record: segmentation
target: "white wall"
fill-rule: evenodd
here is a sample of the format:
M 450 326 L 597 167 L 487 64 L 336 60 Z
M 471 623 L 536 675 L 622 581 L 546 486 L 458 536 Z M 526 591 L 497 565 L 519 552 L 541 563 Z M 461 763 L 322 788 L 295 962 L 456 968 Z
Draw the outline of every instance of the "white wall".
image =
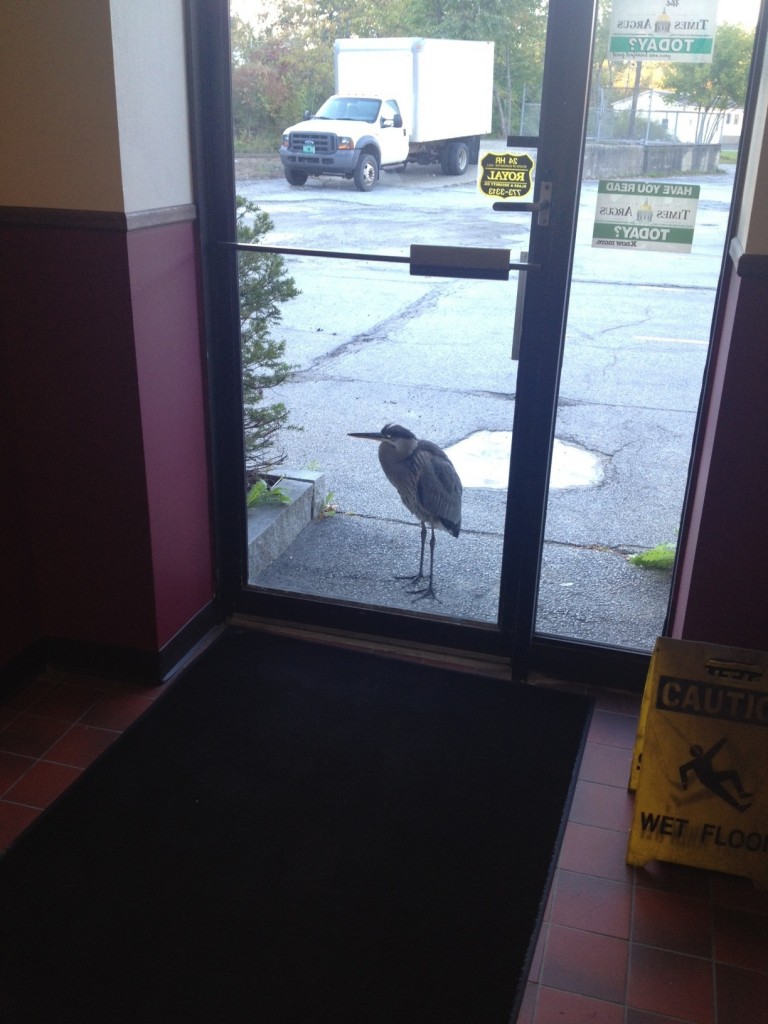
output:
M 765 128 L 768 117 L 768 52 L 766 52 L 760 79 L 753 132 L 747 164 L 742 203 L 737 229 L 737 235 L 745 253 L 752 255 L 768 255 L 768 133 Z
M 182 0 L 110 0 L 120 152 L 125 213 L 129 213 L 191 203 L 192 196 L 183 12 Z
M 192 197 L 182 0 L 0 0 L 0 205 L 24 207 L 133 213 L 190 203 Z

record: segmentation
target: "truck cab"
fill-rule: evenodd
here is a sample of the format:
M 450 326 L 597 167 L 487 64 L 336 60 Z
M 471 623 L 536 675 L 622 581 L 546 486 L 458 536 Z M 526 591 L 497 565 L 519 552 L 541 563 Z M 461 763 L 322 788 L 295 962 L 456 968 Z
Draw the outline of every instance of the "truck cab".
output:
M 397 100 L 372 96 L 335 94 L 327 99 L 314 115 L 287 129 L 283 134 L 279 153 L 287 181 L 292 185 L 302 186 L 310 176 L 335 175 L 353 180 L 360 191 L 370 191 L 377 181 L 380 167 L 405 165 L 409 151 L 409 138 Z

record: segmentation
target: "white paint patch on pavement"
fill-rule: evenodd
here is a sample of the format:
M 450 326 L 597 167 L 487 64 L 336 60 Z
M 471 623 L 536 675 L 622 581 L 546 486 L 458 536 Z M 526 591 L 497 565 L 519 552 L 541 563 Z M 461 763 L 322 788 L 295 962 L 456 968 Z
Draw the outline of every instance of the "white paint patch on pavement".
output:
M 460 477 L 464 488 L 507 488 L 512 435 L 511 431 L 477 431 L 446 450 Z M 556 439 L 554 443 L 550 488 L 563 488 L 581 486 L 594 486 L 603 480 L 603 464 L 600 456 Z
M 696 339 L 676 338 L 661 336 L 653 336 L 635 335 L 633 339 L 641 341 L 647 341 L 668 343 L 687 344 L 700 346 L 709 345 L 708 341 Z

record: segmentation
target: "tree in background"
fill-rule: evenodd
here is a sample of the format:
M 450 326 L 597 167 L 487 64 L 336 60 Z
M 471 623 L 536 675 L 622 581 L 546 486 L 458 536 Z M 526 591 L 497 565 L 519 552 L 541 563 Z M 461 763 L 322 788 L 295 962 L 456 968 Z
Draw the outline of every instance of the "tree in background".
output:
M 235 141 L 239 148 L 277 148 L 282 130 L 287 124 L 300 119 L 306 106 L 313 106 L 308 100 L 316 82 L 324 91 L 329 79 L 322 72 L 293 41 L 275 32 L 271 25 L 252 26 L 236 16 L 232 20 L 232 99 Z
M 332 3 L 327 0 L 279 0 L 275 7 L 275 24 L 283 35 L 322 55 L 331 55 L 334 39 L 353 36 L 368 37 L 381 37 L 410 34 L 401 30 L 411 18 L 411 5 L 403 0 L 338 0 Z
M 664 68 L 663 81 L 665 87 L 674 91 L 676 95 L 668 97 L 669 102 L 677 102 L 696 107 L 699 113 L 696 137 L 696 143 L 710 143 L 714 137 L 726 111 L 744 105 L 746 95 L 753 44 L 754 34 L 737 25 L 723 24 L 716 29 L 713 58 L 710 64 L 671 63 Z
M 495 45 L 494 92 L 496 130 L 500 135 L 516 134 L 522 128 L 524 133 L 537 134 L 538 124 L 523 124 L 523 102 L 539 105 L 546 34 L 546 4 L 536 0 L 443 0 L 439 2 L 415 0 L 411 30 L 401 34 L 494 41 Z
M 333 90 L 333 45 L 335 38 L 358 37 L 417 36 L 495 41 L 496 46 L 495 109 L 499 132 L 505 135 L 520 128 L 522 97 L 538 102 L 546 29 L 546 5 L 540 0 L 336 0 L 278 0 L 268 19 L 253 27 L 234 17 L 232 23 L 235 138 L 241 142 L 273 138 L 278 143 L 280 131 L 301 118 L 305 109 L 314 110 Z
M 495 106 L 494 131 L 500 134 L 536 134 L 536 119 L 524 120 L 524 107 L 539 102 L 546 33 L 546 4 L 540 0 L 335 0 L 278 0 L 257 26 L 232 18 L 235 135 L 239 141 L 259 140 L 277 146 L 282 129 L 300 119 L 306 109 L 314 110 L 333 90 L 333 43 L 336 38 L 351 37 L 415 36 L 492 40 L 495 44 L 494 98 Z M 727 108 L 743 105 L 753 34 L 738 26 L 722 25 L 717 29 L 713 64 L 642 63 L 642 87 L 675 90 L 678 100 L 701 108 L 701 141 L 707 141 Z M 593 81 L 593 103 L 609 106 L 624 81 L 623 90 L 634 88 L 629 76 L 638 77 L 635 63 L 618 64 L 606 60 L 610 0 L 600 0 Z
M 513 134 L 538 135 L 538 111 L 541 98 L 541 83 L 546 37 L 546 5 L 517 1 L 513 4 L 496 6 L 485 37 L 496 41 L 495 56 L 496 67 L 494 88 L 500 135 Z M 529 109 L 535 109 L 535 116 L 530 116 Z
M 288 425 L 288 412 L 282 401 L 268 403 L 265 392 L 290 380 L 293 368 L 285 359 L 285 342 L 272 337 L 272 330 L 281 320 L 281 304 L 300 294 L 292 277 L 286 275 L 284 258 L 278 254 L 239 251 L 239 279 L 242 373 L 246 467 L 251 476 L 262 475 L 285 460 L 285 454 L 277 447 L 279 432 Z M 273 226 L 270 217 L 256 205 L 238 195 L 237 201 L 237 240 L 247 244 L 257 244 Z

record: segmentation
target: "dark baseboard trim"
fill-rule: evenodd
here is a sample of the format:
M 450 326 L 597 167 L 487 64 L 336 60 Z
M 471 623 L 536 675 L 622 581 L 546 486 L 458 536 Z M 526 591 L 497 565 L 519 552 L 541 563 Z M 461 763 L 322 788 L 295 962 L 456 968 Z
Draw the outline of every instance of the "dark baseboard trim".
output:
M 197 216 L 196 207 L 192 204 L 185 204 L 176 206 L 162 208 L 154 210 L 138 211 L 125 215 L 126 229 L 130 231 L 194 221 Z
M 530 654 L 530 669 L 536 673 L 555 679 L 613 690 L 643 694 L 651 656 L 643 652 L 581 643 L 567 642 L 554 637 L 537 635 L 532 642 Z
M 11 693 L 22 683 L 49 667 L 65 671 L 130 680 L 149 685 L 161 685 L 187 666 L 220 632 L 222 620 L 217 604 L 212 602 L 192 619 L 160 651 L 143 651 L 63 638 L 48 637 L 37 641 L 0 668 L 0 693 Z
M 0 226 L 37 227 L 51 229 L 73 229 L 93 231 L 108 231 L 124 233 L 135 230 L 172 225 L 196 220 L 197 214 L 195 204 L 181 204 L 173 206 L 129 213 L 117 211 L 71 210 L 56 208 L 37 208 L 0 206 Z
M 758 254 L 748 254 L 744 252 L 742 245 L 738 238 L 734 237 L 731 241 L 729 248 L 729 254 L 738 275 L 743 278 L 768 278 L 768 255 Z
M 196 615 L 161 651 L 147 652 L 58 638 L 49 638 L 37 641 L 0 668 L 0 694 L 11 693 L 21 683 L 37 674 L 48 666 L 63 670 L 137 681 L 150 685 L 160 685 L 169 681 L 187 668 L 226 626 L 225 618 L 217 603 L 213 602 Z M 536 635 L 530 647 L 529 671 L 549 678 L 597 687 L 641 694 L 644 690 L 651 654 L 579 643 L 566 642 L 558 638 Z M 483 672 L 483 662 L 474 657 L 470 670 L 492 675 L 506 675 L 508 670 L 493 659 Z M 455 656 L 455 652 L 440 651 L 440 657 L 468 670 Z M 418 660 L 430 659 L 421 651 Z M 297 630 L 297 623 L 290 623 L 291 630 Z M 411 658 L 417 653 L 410 647 Z M 347 639 L 355 639 L 355 635 L 348 634 Z
M 166 683 L 186 669 L 216 638 L 225 629 L 225 624 L 216 604 L 212 603 L 181 630 L 160 653 L 160 683 Z
M 5 663 L 0 668 L 0 694 L 5 695 L 14 691 L 21 684 L 43 671 L 48 663 L 47 645 L 45 639 L 38 639 L 29 645 Z

